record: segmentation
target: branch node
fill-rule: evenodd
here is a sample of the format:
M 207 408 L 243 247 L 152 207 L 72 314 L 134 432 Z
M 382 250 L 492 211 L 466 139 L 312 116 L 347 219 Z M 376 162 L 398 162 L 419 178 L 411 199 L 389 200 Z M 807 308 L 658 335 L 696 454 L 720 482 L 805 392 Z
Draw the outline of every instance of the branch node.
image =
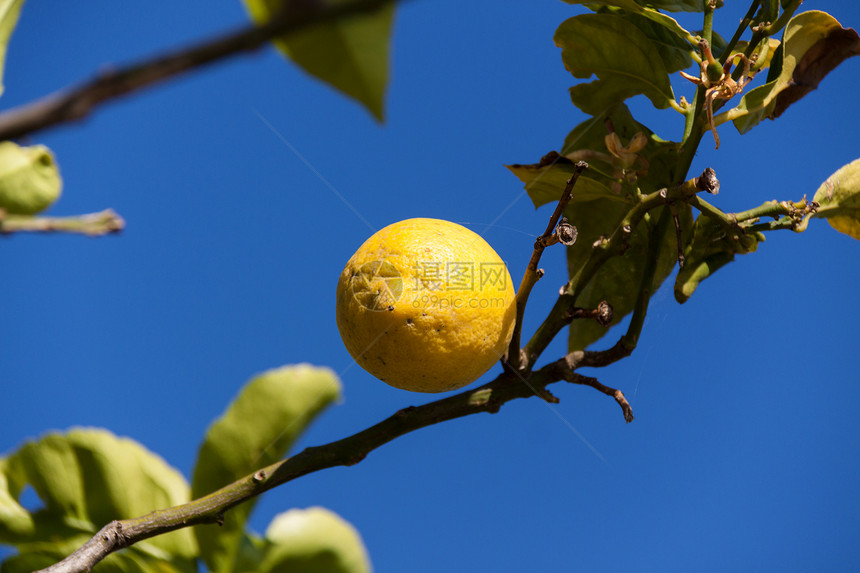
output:
M 706 191 L 711 194 L 715 195 L 719 193 L 720 187 L 720 183 L 713 168 L 707 167 L 696 180 L 695 184 L 697 189 L 700 191 Z
M 556 234 L 560 243 L 566 246 L 570 246 L 574 244 L 577 238 L 578 234 L 577 228 L 569 223 L 566 218 L 562 218 L 562 221 L 557 225 Z

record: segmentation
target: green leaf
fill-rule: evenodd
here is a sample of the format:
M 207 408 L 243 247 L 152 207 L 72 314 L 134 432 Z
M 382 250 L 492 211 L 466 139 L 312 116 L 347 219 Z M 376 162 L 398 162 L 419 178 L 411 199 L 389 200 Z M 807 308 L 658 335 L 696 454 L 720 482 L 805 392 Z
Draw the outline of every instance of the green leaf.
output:
M 628 197 L 634 194 L 637 186 L 647 192 L 671 185 L 676 180 L 677 144 L 664 141 L 633 118 L 625 104 L 617 104 L 599 115 L 581 123 L 566 137 L 561 153 L 551 152 L 542 158 L 539 163 L 529 165 L 517 164 L 507 166 L 523 183 L 536 207 L 558 200 L 574 168 L 575 160 L 587 160 L 589 167 L 580 177 L 573 192 L 572 203 L 605 198 L 615 201 L 629 202 Z M 606 146 L 607 124 L 611 124 L 623 143 L 629 143 L 639 132 L 647 137 L 647 145 L 637 153 L 638 159 L 623 175 L 619 158 L 612 156 Z
M 0 142 L 0 208 L 11 214 L 31 215 L 46 209 L 60 196 L 62 184 L 57 166 L 49 149 L 41 145 L 21 147 L 10 141 Z
M 329 510 L 319 507 L 312 507 L 304 510 L 294 509 L 277 515 L 266 531 L 267 548 L 262 564 L 258 570 L 262 573 L 370 573 L 371 567 L 366 550 L 359 534 L 353 526 Z
M 4 90 L 4 86 L 2 80 L 5 69 L 5 63 L 7 48 L 11 35 L 17 23 L 22 5 L 24 0 L 0 0 L 0 95 Z
M 329 369 L 298 365 L 270 370 L 252 379 L 242 390 L 224 414 L 212 424 L 201 447 L 192 482 L 192 497 L 199 498 L 279 460 L 304 430 L 321 411 L 340 396 L 340 383 Z M 244 527 L 254 504 L 254 499 L 226 512 L 223 526 L 196 527 L 194 531 L 201 549 L 201 555 L 210 571 L 217 573 L 233 571 L 243 545 L 247 543 Z
M 658 11 L 641 5 L 633 0 L 619 0 L 617 1 L 588 1 L 586 6 L 595 11 L 612 13 L 623 17 L 636 25 L 650 38 L 655 42 L 666 67 L 670 73 L 691 66 L 691 52 L 696 43 L 696 38 L 673 18 Z M 580 4 L 584 1 L 563 0 L 572 4 Z M 682 63 L 686 64 L 678 67 Z
M 505 166 L 520 179 L 536 207 L 559 200 L 568 180 L 574 171 L 574 162 L 557 153 L 551 152 L 538 163 L 529 165 L 515 164 Z M 603 182 L 583 175 L 579 177 L 573 193 L 572 202 L 584 202 L 604 197 L 608 199 L 623 201 L 621 196 L 612 192 Z
M 854 238 L 860 240 L 860 158 L 839 169 L 824 182 L 816 192 L 813 200 L 821 205 L 817 216 L 825 216 L 833 228 Z
M 341 18 L 302 30 L 274 41 L 275 46 L 289 59 L 311 74 L 364 105 L 379 122 L 383 120 L 385 90 L 388 82 L 389 44 L 395 3 L 389 3 L 373 13 Z M 289 0 L 243 0 L 253 20 L 259 23 L 266 22 L 286 6 L 290 6 Z M 328 0 L 321 3 L 330 6 L 344 3 L 350 0 Z
M 618 7 L 623 9 L 632 10 L 636 7 L 641 9 L 652 8 L 658 10 L 696 12 L 704 12 L 704 0 L 562 0 L 570 4 L 584 4 L 590 8 L 596 5 L 602 5 Z M 723 0 L 719 0 L 720 6 Z
M 702 281 L 709 277 L 720 268 L 733 261 L 736 254 L 746 254 L 756 251 L 759 243 L 765 240 L 764 234 L 757 232 L 751 232 L 744 235 L 730 236 L 726 229 L 712 218 L 701 214 L 695 222 L 692 240 L 686 245 L 684 253 L 686 262 L 684 268 L 679 270 L 674 287 L 674 294 L 677 301 L 682 304 L 687 301 Z
M 659 51 L 659 47 L 634 24 L 619 16 L 610 14 L 584 14 L 567 19 L 557 30 L 554 37 L 555 44 L 562 49 L 562 59 L 566 68 L 574 77 L 582 79 L 595 75 L 599 78 L 589 83 L 578 84 L 570 89 L 572 102 L 583 111 L 591 115 L 598 115 L 613 104 L 621 102 L 636 95 L 643 94 L 659 109 L 667 108 L 674 97 L 668 74 Z
M 748 132 L 765 118 L 776 119 L 792 104 L 816 88 L 822 79 L 845 59 L 860 54 L 860 38 L 855 30 L 843 28 L 839 22 L 827 13 L 818 11 L 810 11 L 795 16 L 786 25 L 782 42 L 774 55 L 766 84 L 753 89 L 744 95 L 737 107 L 716 116 L 717 125 L 728 119 L 732 121 L 741 134 Z
M 64 434 L 48 434 L 39 440 L 26 443 L 12 455 L 0 461 L 0 542 L 17 546 L 21 554 L 8 567 L 47 560 L 58 560 L 74 550 L 111 520 L 139 517 L 154 510 L 174 506 L 188 501 L 188 487 L 182 475 L 159 457 L 132 440 L 115 436 L 104 429 L 74 429 Z M 198 550 L 190 530 L 179 530 L 141 542 L 130 549 L 129 559 L 158 561 L 160 570 L 194 571 L 193 560 Z M 34 490 L 43 505 L 31 512 L 20 505 L 19 498 L 28 484 Z
M 584 308 L 596 308 L 604 299 L 614 307 L 612 326 L 618 323 L 633 310 L 647 264 L 649 225 L 643 221 L 632 233 L 628 249 L 623 255 L 610 258 L 595 275 L 577 299 L 576 306 Z M 611 204 L 604 200 L 569 208 L 567 212 L 568 220 L 578 228 L 579 235 L 576 243 L 567 249 L 569 271 L 572 276 L 584 265 L 593 250 L 592 244 L 602 236 L 610 236 L 631 206 L 617 203 Z M 677 263 L 677 241 L 673 229 L 665 231 L 659 239 L 657 266 L 650 292 L 655 293 Z M 608 330 L 593 320 L 575 320 L 570 324 L 569 351 L 584 349 L 605 335 Z M 677 207 L 682 231 L 692 228 L 692 214 L 688 203 Z M 651 221 L 657 221 L 664 207 L 651 211 Z

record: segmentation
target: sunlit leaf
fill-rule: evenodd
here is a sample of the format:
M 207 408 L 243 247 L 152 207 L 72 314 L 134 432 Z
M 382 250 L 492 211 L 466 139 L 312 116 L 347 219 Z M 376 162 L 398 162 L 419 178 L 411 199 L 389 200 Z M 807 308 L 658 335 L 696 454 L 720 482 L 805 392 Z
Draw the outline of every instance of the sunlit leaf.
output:
M 63 434 L 48 434 L 39 440 L 26 443 L 17 451 L 0 462 L 0 542 L 17 546 L 21 553 L 10 561 L 9 570 L 16 571 L 33 563 L 58 560 L 78 547 L 111 520 L 139 517 L 154 510 L 174 506 L 188 501 L 188 486 L 180 473 L 165 463 L 163 459 L 131 440 L 117 437 L 105 430 L 93 429 L 75 429 Z M 160 571 L 194 570 L 192 560 L 198 550 L 191 531 L 186 529 L 151 538 L 136 545 L 125 555 L 132 561 L 159 562 Z M 32 487 L 42 506 L 29 511 L 20 505 L 20 497 L 26 486 Z
M 657 45 L 634 24 L 619 16 L 610 14 L 584 14 L 567 19 L 557 30 L 554 37 L 556 45 L 562 48 L 562 59 L 567 70 L 576 78 L 584 79 L 596 75 L 598 79 L 588 83 L 580 83 L 570 89 L 572 102 L 583 111 L 591 115 L 599 114 L 612 104 L 621 102 L 635 95 L 644 94 L 659 109 L 667 108 L 674 97 L 668 75 Z
M 833 228 L 854 238 L 860 240 L 860 158 L 839 169 L 824 182 L 815 193 L 814 200 L 821 205 L 817 215 L 825 217 Z
M 684 268 L 680 269 L 676 278 L 674 289 L 675 298 L 680 304 L 687 301 L 702 281 L 711 276 L 720 268 L 733 261 L 736 254 L 747 254 L 757 250 L 758 243 L 765 240 L 764 235 L 756 232 L 732 236 L 718 223 L 710 217 L 701 215 L 695 220 L 693 237 L 686 246 L 684 254 L 686 261 Z
M 262 564 L 258 570 L 262 573 L 370 573 L 371 567 L 366 550 L 359 534 L 353 526 L 329 510 L 319 507 L 312 507 L 304 510 L 294 509 L 277 515 L 266 531 L 267 546 Z
M 679 70 L 689 66 L 674 67 L 680 63 L 690 60 L 689 54 L 695 42 L 695 38 L 673 18 L 654 9 L 645 6 L 633 0 L 619 0 L 613 1 L 563 0 L 571 4 L 585 4 L 589 8 L 596 11 L 606 10 L 624 17 L 634 23 L 659 46 L 659 50 L 666 66 L 670 72 Z M 650 22 L 651 26 L 641 23 L 646 19 Z
M 303 431 L 321 411 L 340 396 L 340 383 L 329 369 L 298 365 L 270 370 L 252 379 L 242 390 L 224 414 L 212 424 L 201 447 L 192 482 L 192 496 L 197 499 L 280 459 Z M 247 542 L 244 525 L 255 503 L 251 500 L 227 512 L 222 526 L 197 527 L 194 532 L 200 545 L 201 555 L 211 572 L 218 573 L 233 570 L 243 544 Z
M 22 5 L 24 0 L 0 0 L 0 95 L 4 89 L 2 80 L 5 69 L 5 63 L 7 48 L 11 35 L 17 23 Z
M 388 3 L 373 13 L 347 17 L 317 25 L 277 40 L 273 42 L 282 53 L 309 73 L 363 104 L 379 120 L 383 120 L 385 91 L 388 80 L 389 54 L 389 43 L 395 3 Z M 266 21 L 290 4 L 287 0 L 243 0 L 253 19 L 258 22 Z M 351 0 L 326 0 L 322 4 L 335 5 Z
M 717 116 L 718 123 L 724 119 L 731 119 L 740 133 L 746 133 L 765 118 L 772 119 L 779 117 L 789 106 L 816 88 L 821 80 L 845 59 L 860 54 L 860 38 L 854 29 L 845 29 L 828 13 L 817 11 L 809 11 L 793 17 L 786 26 L 781 44 L 774 55 L 766 84 L 751 90 L 744 96 L 736 108 Z
M 49 149 L 41 144 L 23 148 L 10 141 L 0 142 L 0 208 L 11 214 L 31 215 L 46 209 L 60 196 L 62 184 L 57 166 Z

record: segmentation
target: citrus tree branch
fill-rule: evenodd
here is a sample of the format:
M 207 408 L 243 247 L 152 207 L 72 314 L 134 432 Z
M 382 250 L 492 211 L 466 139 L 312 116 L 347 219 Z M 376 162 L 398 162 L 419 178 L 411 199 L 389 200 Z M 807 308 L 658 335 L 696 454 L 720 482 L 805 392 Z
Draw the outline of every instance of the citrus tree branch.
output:
M 77 233 L 92 236 L 98 236 L 121 231 L 125 225 L 125 221 L 111 208 L 100 212 L 74 216 L 60 217 L 42 217 L 18 215 L 5 215 L 0 211 L 0 234 L 9 234 L 19 232 L 56 232 Z
M 427 426 L 481 412 L 496 413 L 506 403 L 512 400 L 540 395 L 549 384 L 561 381 L 590 386 L 614 398 L 622 408 L 625 421 L 633 421 L 632 411 L 622 392 L 604 385 L 595 379 L 578 374 L 575 370 L 581 367 L 601 367 L 612 363 L 630 354 L 617 344 L 614 348 L 602 351 L 584 351 L 573 353 L 541 368 L 524 377 L 521 373 L 507 369 L 494 380 L 474 390 L 469 390 L 424 405 L 405 408 L 380 422 L 346 438 L 320 446 L 309 447 L 296 455 L 261 469 L 209 495 L 179 506 L 155 511 L 142 517 L 110 522 L 76 551 L 60 562 L 42 570 L 41 573 L 75 573 L 87 571 L 113 552 L 145 539 L 194 525 L 221 523 L 226 511 L 262 493 L 308 474 L 336 466 L 350 466 L 358 463 L 374 450 L 398 437 Z
M 566 183 L 565 188 L 551 217 L 545 232 L 536 239 L 533 252 L 516 295 L 516 320 L 507 356 L 508 365 L 515 369 L 526 369 L 531 366 L 530 362 L 522 355 L 520 347 L 523 318 L 529 295 L 533 287 L 543 275 L 543 270 L 537 267 L 543 252 L 546 247 L 559 242 L 565 245 L 570 245 L 574 243 L 576 238 L 576 229 L 565 222 L 558 224 L 563 212 L 572 197 L 572 191 L 580 175 L 589 165 L 583 161 L 578 161 L 575 166 L 575 170 Z
M 252 25 L 231 33 L 133 65 L 106 72 L 79 86 L 68 88 L 0 114 L 0 141 L 21 137 L 55 125 L 83 119 L 102 103 L 131 93 L 182 73 L 240 53 L 257 50 L 271 40 L 312 26 L 344 17 L 370 13 L 395 0 L 351 0 L 347 2 L 327 3 L 307 1 L 289 4 L 292 9 L 282 12 L 260 27 Z
M 672 201 L 689 201 L 702 191 L 716 194 L 719 190 L 719 182 L 713 169 L 707 167 L 700 176 L 692 178 L 671 189 L 664 189 L 640 196 L 610 236 L 597 241 L 590 256 L 583 265 L 563 288 L 556 302 L 543 322 L 523 349 L 526 359 L 532 362 L 539 357 L 552 340 L 570 321 L 578 298 L 582 291 L 605 263 L 613 257 L 623 255 L 626 250 L 634 230 L 650 210 L 667 204 Z

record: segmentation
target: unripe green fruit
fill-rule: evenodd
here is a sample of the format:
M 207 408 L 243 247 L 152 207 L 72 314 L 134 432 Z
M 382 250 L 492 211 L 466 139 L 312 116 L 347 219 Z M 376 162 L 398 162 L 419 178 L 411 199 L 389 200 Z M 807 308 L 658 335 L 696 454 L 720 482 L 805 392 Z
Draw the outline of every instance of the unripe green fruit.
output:
M 719 62 L 715 61 L 708 64 L 706 68 L 706 74 L 710 82 L 713 83 L 719 82 L 723 76 L 724 72 L 723 67 Z
M 46 209 L 60 196 L 62 184 L 53 156 L 47 147 L 40 145 L 21 147 L 10 141 L 0 143 L 0 208 L 10 214 L 32 215 Z

